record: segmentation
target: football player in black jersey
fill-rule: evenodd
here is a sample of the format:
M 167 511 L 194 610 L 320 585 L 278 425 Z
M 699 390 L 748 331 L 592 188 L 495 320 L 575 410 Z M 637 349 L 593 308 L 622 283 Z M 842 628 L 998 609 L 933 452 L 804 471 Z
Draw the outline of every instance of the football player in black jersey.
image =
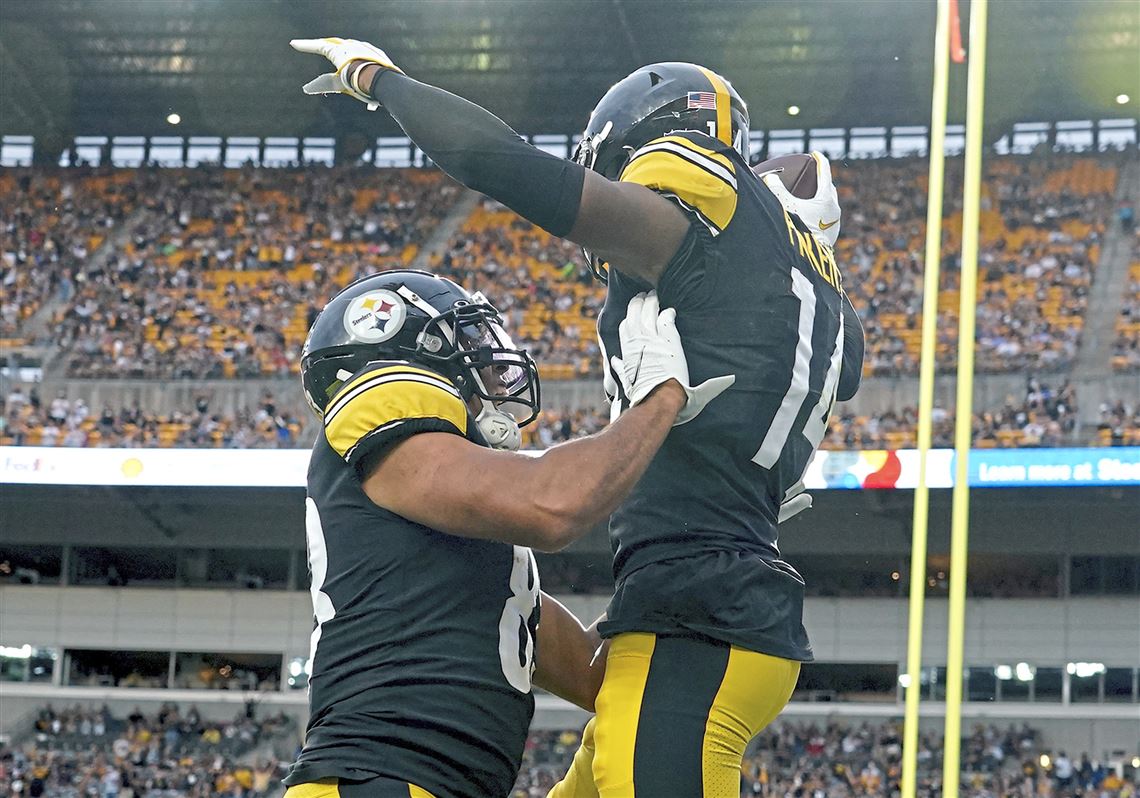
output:
M 294 49 L 327 57 L 337 69 L 306 84 L 307 94 L 344 93 L 389 112 L 417 146 L 454 179 L 503 203 L 551 233 L 583 245 L 596 272 L 610 286 L 599 324 L 614 418 L 620 424 L 634 403 L 623 372 L 633 353 L 621 336 L 630 300 L 654 288 L 663 306 L 677 309 L 689 369 L 695 379 L 727 377 L 733 382 L 698 418 L 673 430 L 610 521 L 616 591 L 599 631 L 609 644 L 604 682 L 596 701 L 597 713 L 570 774 L 551 796 L 737 798 L 742 754 L 749 740 L 778 714 L 792 693 L 801 663 L 813 657 L 802 622 L 803 580 L 776 547 L 778 520 L 808 503 L 801 479 L 824 433 L 833 402 L 851 397 L 859 385 L 863 344 L 861 327 L 845 294 L 828 236 L 838 232 L 838 218 L 805 219 L 748 168 L 748 109 L 729 83 L 711 70 L 688 63 L 663 63 L 641 68 L 609 89 L 592 113 L 573 162 L 534 149 L 488 111 L 404 75 L 381 50 L 356 40 L 314 39 L 292 41 Z
M 639 405 L 616 425 L 533 458 L 517 454 L 520 422 L 503 407 L 514 408 L 524 425 L 539 413 L 539 374 L 529 355 L 514 348 L 491 304 L 454 283 L 423 272 L 394 270 L 357 281 L 334 298 L 316 319 L 303 350 L 301 367 L 306 397 L 324 424 L 311 458 L 307 481 L 306 528 L 315 621 L 311 651 L 310 718 L 303 750 L 286 780 L 290 798 L 426 798 L 505 798 L 516 777 L 533 709 L 532 682 L 591 710 L 605 663 L 592 661 L 599 641 L 553 599 L 542 595 L 531 549 L 557 550 L 603 519 L 632 488 L 672 425 L 690 419 L 712 397 L 718 382 L 690 390 L 672 310 L 661 312 L 652 293 L 633 298 L 621 339 L 639 355 L 621 377 Z

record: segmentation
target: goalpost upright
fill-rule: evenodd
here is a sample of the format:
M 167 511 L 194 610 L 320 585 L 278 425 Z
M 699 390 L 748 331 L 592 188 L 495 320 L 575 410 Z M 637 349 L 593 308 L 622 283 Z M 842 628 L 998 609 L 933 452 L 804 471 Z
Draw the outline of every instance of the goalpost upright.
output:
M 901 798 L 915 798 L 919 710 L 921 695 L 920 674 L 921 670 L 929 508 L 929 491 L 927 483 L 927 461 L 931 443 L 941 249 L 950 37 L 950 0 L 937 0 L 933 69 L 933 83 L 929 145 L 929 163 L 924 272 L 917 439 L 919 470 L 914 499 L 910 572 L 908 645 L 906 670 L 904 735 Z
M 972 0 L 970 17 L 963 203 L 955 436 L 955 469 L 952 504 L 945 733 L 943 768 L 943 798 L 959 798 L 961 716 L 969 507 L 968 460 L 971 443 L 975 340 L 978 241 L 979 237 L 982 147 L 988 0 Z

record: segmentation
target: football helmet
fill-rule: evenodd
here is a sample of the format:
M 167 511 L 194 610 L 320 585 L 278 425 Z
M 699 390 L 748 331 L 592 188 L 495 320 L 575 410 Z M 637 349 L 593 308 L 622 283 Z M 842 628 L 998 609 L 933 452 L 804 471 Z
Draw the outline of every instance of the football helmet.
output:
M 311 327 L 301 354 L 301 371 L 306 401 L 319 416 L 345 381 L 373 360 L 405 361 L 437 372 L 451 381 L 466 402 L 477 396 L 483 408 L 474 419 L 489 444 L 497 448 L 517 448 L 521 437 L 518 429 L 534 420 L 540 409 L 540 382 L 536 364 L 526 351 L 517 349 L 503 327 L 499 313 L 481 293 L 471 294 L 454 282 L 417 270 L 395 270 L 365 277 L 349 285 L 324 307 Z M 500 403 L 517 410 L 518 417 L 499 408 Z
M 617 179 L 635 151 L 657 138 L 679 131 L 693 131 L 708 135 L 736 149 L 747 161 L 749 118 L 746 104 L 728 81 L 705 67 L 683 62 L 663 62 L 642 67 L 611 87 L 594 108 L 574 154 L 574 161 L 610 179 Z M 606 268 L 588 253 L 583 252 L 594 275 L 605 282 Z

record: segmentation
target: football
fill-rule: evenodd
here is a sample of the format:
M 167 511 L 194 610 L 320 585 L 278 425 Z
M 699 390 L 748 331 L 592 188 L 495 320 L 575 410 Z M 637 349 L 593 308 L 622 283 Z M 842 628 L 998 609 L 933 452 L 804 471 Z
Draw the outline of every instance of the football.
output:
M 818 172 L 816 160 L 809 154 L 799 153 L 772 158 L 754 166 L 752 171 L 759 176 L 771 172 L 778 171 L 781 180 L 787 190 L 794 196 L 801 199 L 809 199 L 814 197 L 818 188 L 817 181 Z

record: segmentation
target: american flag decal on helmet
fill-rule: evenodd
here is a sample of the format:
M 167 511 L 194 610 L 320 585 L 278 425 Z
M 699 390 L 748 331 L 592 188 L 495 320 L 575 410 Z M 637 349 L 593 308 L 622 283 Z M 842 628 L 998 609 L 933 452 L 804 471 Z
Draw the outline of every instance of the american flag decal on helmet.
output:
M 717 105 L 715 92 L 688 92 L 687 97 L 687 109 L 697 109 L 716 110 Z

